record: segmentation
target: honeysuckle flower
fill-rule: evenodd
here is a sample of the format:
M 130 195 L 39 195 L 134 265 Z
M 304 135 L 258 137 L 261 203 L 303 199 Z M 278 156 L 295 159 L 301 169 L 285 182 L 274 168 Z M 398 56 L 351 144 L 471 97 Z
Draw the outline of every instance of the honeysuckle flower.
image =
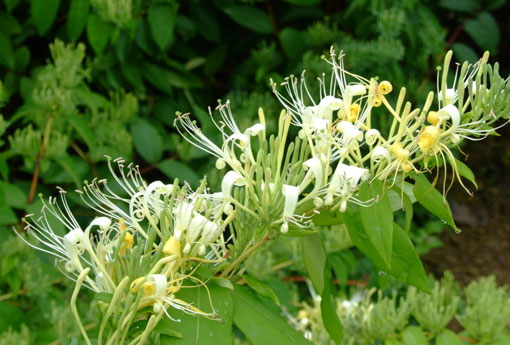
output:
M 27 215 L 23 220 L 26 224 L 26 232 L 39 242 L 40 246 L 33 244 L 16 232 L 19 237 L 27 244 L 35 249 L 45 252 L 55 257 L 58 264 L 63 264 L 62 273 L 70 279 L 76 281 L 77 277 L 88 267 L 95 276 L 101 273 L 103 282 L 107 282 L 100 286 L 96 284 L 95 280 L 87 275 L 85 279 L 84 286 L 96 292 L 105 291 L 112 291 L 115 287 L 105 263 L 111 259 L 112 250 L 119 232 L 119 227 L 111 225 L 111 219 L 104 217 L 99 217 L 95 219 L 83 230 L 71 212 L 68 205 L 65 191 L 60 190 L 60 204 L 56 198 L 50 198 L 48 202 L 43 201 L 44 207 L 41 215 L 37 220 L 32 219 L 32 215 Z M 55 234 L 50 224 L 48 217 L 54 217 L 67 227 L 69 232 L 63 236 Z M 94 227 L 98 227 L 100 231 L 98 241 L 91 242 L 91 231 Z M 58 269 L 62 268 L 57 264 Z
M 329 185 L 327 189 L 325 201 L 325 205 L 329 206 L 333 205 L 334 198 L 338 196 L 341 200 L 343 210 L 345 210 L 346 202 L 351 198 L 352 194 L 356 190 L 360 183 L 368 179 L 369 175 L 369 171 L 367 169 L 349 165 L 342 163 L 338 163 L 336 168 L 331 177 Z
M 300 192 L 298 187 L 284 184 L 282 187 L 282 194 L 285 199 L 283 213 L 283 223 L 280 229 L 282 233 L 288 233 L 288 223 L 294 220 L 294 216 Z
M 152 305 L 155 313 L 163 312 L 168 318 L 174 321 L 180 321 L 173 318 L 168 312 L 168 307 L 181 311 L 187 314 L 195 315 L 199 315 L 211 318 L 217 318 L 216 312 L 206 313 L 195 307 L 189 303 L 175 297 L 175 293 L 180 289 L 179 285 L 174 285 L 168 281 L 166 276 L 162 274 L 149 274 L 146 278 L 142 286 L 143 297 L 141 301 L 142 305 L 147 304 Z M 132 290 L 137 291 L 133 285 L 132 283 Z
M 312 118 L 326 119 L 332 124 L 333 118 L 333 113 L 342 111 L 350 113 L 353 102 L 353 97 L 358 97 L 364 95 L 367 91 L 368 81 L 360 76 L 349 74 L 356 82 L 348 84 L 346 80 L 346 72 L 343 67 L 343 57 L 342 52 L 337 59 L 334 49 L 330 51 L 331 60 L 325 60 L 332 65 L 332 73 L 330 77 L 330 81 L 326 82 L 325 77 L 319 78 L 320 86 L 320 93 L 317 102 L 308 89 L 306 81 L 306 73 L 304 70 L 299 79 L 293 76 L 287 77 L 281 85 L 285 88 L 287 96 L 282 95 L 277 89 L 277 84 L 271 80 L 271 84 L 274 94 L 291 115 L 293 124 L 306 130 L 313 124 Z
M 341 139 L 344 145 L 348 146 L 357 142 L 361 142 L 363 139 L 363 133 L 350 122 L 346 121 L 340 121 L 336 126 L 339 131 L 343 134 Z
M 452 58 L 452 53 L 450 50 L 446 55 L 442 72 L 438 69 L 437 86 L 437 91 L 438 103 L 440 108 L 449 105 L 455 104 L 459 97 L 459 89 L 463 92 L 470 92 L 476 95 L 477 89 L 477 85 L 476 78 L 488 59 L 488 54 L 485 54 L 479 61 L 472 65 L 466 64 L 459 70 L 459 65 L 457 65 L 453 84 L 450 88 L 447 83 L 449 66 Z M 443 73 L 440 78 L 439 73 Z
M 381 139 L 382 137 L 380 133 L 377 129 L 371 129 L 365 132 L 365 142 L 369 145 L 371 146 L 377 143 L 377 141 Z
M 245 186 L 246 180 L 242 175 L 235 171 L 231 170 L 231 171 L 227 172 L 223 178 L 221 186 L 222 194 L 226 202 L 225 207 L 225 211 L 228 215 L 233 210 L 230 202 L 232 200 L 231 193 L 233 186 Z
M 304 179 L 300 187 L 301 192 L 309 182 L 312 174 L 314 179 L 314 191 L 317 191 L 322 186 L 323 182 L 324 171 L 323 164 L 319 158 L 315 157 L 309 159 L 303 163 L 303 167 L 308 170 L 307 174 Z
M 392 162 L 391 161 L 391 157 L 389 152 L 386 148 L 381 146 L 376 146 L 373 150 L 371 154 L 371 160 L 375 163 L 383 162 L 386 161 L 386 163 Z

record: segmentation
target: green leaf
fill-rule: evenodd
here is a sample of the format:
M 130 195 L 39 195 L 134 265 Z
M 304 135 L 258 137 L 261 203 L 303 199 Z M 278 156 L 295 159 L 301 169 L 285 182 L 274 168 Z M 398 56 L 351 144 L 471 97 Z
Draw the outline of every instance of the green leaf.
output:
M 371 183 L 365 183 L 360 188 L 360 200 L 368 202 L 371 202 L 370 206 L 359 208 L 362 223 L 364 227 L 369 240 L 377 251 L 387 267 L 391 267 L 392 246 L 393 226 L 393 213 L 390 201 L 381 180 L 375 180 Z M 369 200 L 378 200 L 374 202 Z
M 197 187 L 200 182 L 200 178 L 198 174 L 192 169 L 185 164 L 181 162 L 173 160 L 168 159 L 161 162 L 156 166 L 161 171 L 168 177 L 172 179 L 178 178 L 181 181 L 185 181 L 189 183 L 193 187 Z
M 87 38 L 95 53 L 98 55 L 102 53 L 106 46 L 110 37 L 112 27 L 109 23 L 104 21 L 95 13 L 91 13 L 88 18 L 86 30 Z
M 16 18 L 12 15 L 6 12 L 0 12 L 0 32 L 8 36 L 20 34 L 22 30 L 21 26 Z
M 459 160 L 455 159 L 455 163 L 458 169 L 459 174 L 463 177 L 472 182 L 475 187 L 478 188 L 475 177 L 474 173 L 472 171 L 466 164 Z
M 164 69 L 156 65 L 146 62 L 142 65 L 144 70 L 144 76 L 149 82 L 162 91 L 172 96 L 172 86 L 185 89 L 202 87 L 201 81 L 195 76 L 191 74 L 183 72 L 179 72 L 168 69 Z
M 136 34 L 136 42 L 138 46 L 141 50 L 147 54 L 152 55 L 150 54 L 155 54 L 156 48 L 155 44 L 151 38 L 149 25 L 146 19 L 140 18 L 137 25 Z
M 76 157 L 72 157 L 66 154 L 61 156 L 60 156 L 54 160 L 58 165 L 63 168 L 63 169 L 70 177 L 77 188 L 81 188 L 82 179 L 75 163 Z
M 150 6 L 148 10 L 148 20 L 153 39 L 161 50 L 165 50 L 174 40 L 174 29 L 176 21 L 178 7 L 176 3 L 171 3 L 159 4 L 157 3 Z
M 322 294 L 324 287 L 324 271 L 326 263 L 326 253 L 321 238 L 319 234 L 315 234 L 301 238 L 302 250 L 302 259 L 311 281 L 317 293 Z
M 131 125 L 131 134 L 132 132 L 134 146 L 136 150 L 144 159 L 147 163 L 154 163 L 162 159 L 163 151 L 163 141 L 161 136 L 155 127 L 147 120 L 139 118 Z
M 480 1 L 478 0 L 441 0 L 439 4 L 441 7 L 452 10 L 457 11 L 467 12 L 471 13 L 478 9 L 480 5 Z
M 14 225 L 18 220 L 16 215 L 12 209 L 6 205 L 1 203 L 0 204 L 0 225 Z
M 396 224 L 394 222 L 392 250 L 391 268 L 386 266 L 384 262 L 372 244 L 369 240 L 361 221 L 359 213 L 348 209 L 344 215 L 345 224 L 348 230 L 350 236 L 354 243 L 358 248 L 378 269 L 386 271 L 402 282 L 411 284 L 426 292 L 430 291 L 430 283 L 427 277 L 421 261 L 418 256 L 414 247 L 406 232 Z
M 340 251 L 340 253 L 335 253 L 328 255 L 328 261 L 330 264 L 340 285 L 344 285 L 347 284 L 348 279 L 349 275 L 349 267 L 345 260 L 343 258 Z
M 458 337 L 456 334 L 449 330 L 445 330 L 437 336 L 435 344 L 438 345 L 462 345 L 463 343 Z
M 207 76 L 212 76 L 220 68 L 228 54 L 228 45 L 224 44 L 223 45 L 219 45 L 214 48 L 208 53 L 204 67 L 204 71 Z
M 303 45 L 303 39 L 301 34 L 298 30 L 288 27 L 283 29 L 280 33 L 280 38 L 283 50 L 287 56 L 291 59 L 295 59 L 302 56 L 305 49 L 305 45 Z
M 0 32 L 0 65 L 2 65 L 10 69 L 14 69 L 15 63 L 15 57 L 12 45 L 9 37 L 2 32 Z
M 3 310 L 0 314 L 0 329 L 6 330 L 11 327 L 18 329 L 21 324 L 26 320 L 26 316 L 20 307 L 17 306 L 12 303 L 8 303 L 0 300 L 0 310 Z
M 216 15 L 216 11 L 203 3 L 202 3 L 199 5 L 190 6 L 190 12 L 195 24 L 197 28 L 198 33 L 202 36 L 207 40 L 214 43 L 220 43 L 221 40 L 220 29 Z
M 321 295 L 321 314 L 324 325 L 327 331 L 330 336 L 334 341 L 338 345 L 342 343 L 344 332 L 343 326 L 338 316 L 337 311 L 337 304 L 335 299 L 332 293 L 332 282 L 331 271 L 328 264 L 325 265 L 324 278 L 324 287 L 323 291 Z
M 60 0 L 30 0 L 32 17 L 38 33 L 41 36 L 45 35 L 53 23 L 56 18 L 60 3 Z
M 495 19 L 490 13 L 486 12 L 480 12 L 476 18 L 471 20 L 467 22 L 465 26 L 465 30 L 478 45 L 481 48 L 485 50 L 489 50 L 496 53 L 499 44 L 500 38 L 500 32 L 497 21 Z
M 27 195 L 17 186 L 6 182 L 0 181 L 0 191 L 4 192 L 5 198 L 5 202 L 7 206 L 12 207 L 18 209 L 24 209 L 26 205 Z
M 454 53 L 457 60 L 460 61 L 466 61 L 470 63 L 475 63 L 477 62 L 479 58 L 477 54 L 472 48 L 465 44 L 460 42 L 457 42 L 452 45 L 452 49 Z
M 343 219 L 341 213 L 338 211 L 321 210 L 319 214 L 314 215 L 312 219 L 314 225 L 319 226 L 327 226 L 341 224 L 343 223 Z
M 418 202 L 426 209 L 433 214 L 438 217 L 449 225 L 454 229 L 457 230 L 449 205 L 440 192 L 435 189 L 435 188 L 423 174 L 413 174 L 413 178 L 415 179 L 415 186 L 413 190 Z
M 18 71 L 24 71 L 30 61 L 30 51 L 27 46 L 21 46 L 16 49 L 15 56 L 15 69 Z
M 223 9 L 236 23 L 253 31 L 261 33 L 269 34 L 273 32 L 271 21 L 268 15 L 263 11 L 255 7 L 247 5 L 232 5 Z
M 409 326 L 402 332 L 402 336 L 404 344 L 407 345 L 429 345 L 429 344 L 424 333 L 421 328 L 420 328 L 416 326 Z
M 67 116 L 66 119 L 69 123 L 72 128 L 74 128 L 83 141 L 85 142 L 89 149 L 95 148 L 95 140 L 94 133 L 90 125 L 90 121 L 82 116 L 76 115 L 72 114 L 74 115 Z
M 67 23 L 67 31 L 70 41 L 75 42 L 81 35 L 86 25 L 89 12 L 89 0 L 71 0 L 68 18 Z
M 280 306 L 280 302 L 279 302 L 278 298 L 270 286 L 263 282 L 247 274 L 246 273 L 243 277 L 247 284 L 255 291 L 260 295 L 266 297 L 270 298 L 276 305 Z
M 200 316 L 187 314 L 173 309 L 168 311 L 172 317 L 181 321 L 176 323 L 167 318 L 162 319 L 155 329 L 156 332 L 170 335 L 174 333 L 173 337 L 161 336 L 161 345 L 201 345 L 205 344 L 216 345 L 231 345 L 233 341 L 232 338 L 232 323 L 234 304 L 232 299 L 232 295 L 230 290 L 214 285 L 204 287 L 198 287 L 190 289 L 183 289 L 177 294 L 177 298 L 187 302 L 204 312 L 210 313 L 214 310 L 218 315 L 220 319 L 213 320 Z M 183 338 L 176 338 L 175 335 L 179 335 Z
M 5 5 L 9 13 L 19 4 L 20 0 L 4 0 Z
M 248 339 L 252 345 L 285 344 L 302 345 L 311 345 L 311 342 L 305 339 L 303 335 L 290 326 L 278 313 L 276 313 L 257 298 L 255 293 L 251 289 L 241 286 L 236 286 L 233 295 L 234 307 L 233 320 L 235 324 L 244 334 Z

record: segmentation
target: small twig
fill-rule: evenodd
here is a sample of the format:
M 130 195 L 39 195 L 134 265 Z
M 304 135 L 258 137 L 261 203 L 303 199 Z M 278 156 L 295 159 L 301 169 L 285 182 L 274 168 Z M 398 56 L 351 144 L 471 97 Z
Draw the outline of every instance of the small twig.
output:
M 269 240 L 269 239 L 268 235 L 261 240 L 245 251 L 236 259 L 221 273 L 220 278 L 224 278 L 231 271 L 241 262 L 254 251 L 265 243 Z
M 266 8 L 271 21 L 271 24 L 275 35 L 279 46 L 283 53 L 283 46 L 280 37 L 278 26 L 276 22 L 275 15 L 271 1 L 272 0 L 266 0 Z
M 97 170 L 94 163 L 91 161 L 89 156 L 73 141 L 70 145 L 81 158 L 85 161 L 86 161 L 90 168 L 94 176 L 94 177 L 98 178 L 98 175 Z
M 40 171 L 40 167 L 42 159 L 43 159 L 48 142 L 54 117 L 52 113 L 48 119 L 45 128 L 43 136 L 38 154 L 36 158 L 34 171 L 30 188 L 30 191 L 27 200 L 27 204 L 32 204 L 33 200 L 34 200 L 35 194 L 37 188 Z

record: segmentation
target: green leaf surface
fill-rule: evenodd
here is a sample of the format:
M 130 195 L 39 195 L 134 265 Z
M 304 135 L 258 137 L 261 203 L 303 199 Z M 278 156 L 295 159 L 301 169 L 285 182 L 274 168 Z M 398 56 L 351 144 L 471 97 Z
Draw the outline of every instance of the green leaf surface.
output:
M 24 209 L 26 205 L 27 196 L 18 186 L 6 182 L 0 181 L 0 191 L 4 194 L 5 198 L 5 202 L 7 206 L 19 209 Z
M 458 337 L 456 334 L 449 330 L 445 330 L 437 336 L 435 344 L 438 345 L 462 345 L 463 343 Z
M 332 290 L 332 282 L 331 271 L 328 263 L 327 265 L 326 263 L 324 273 L 324 287 L 323 291 L 321 295 L 321 314 L 324 325 L 328 333 L 335 343 L 339 345 L 342 343 L 344 332 L 343 326 L 341 322 L 337 313 L 337 304 L 336 300 L 333 295 Z
M 256 295 L 251 289 L 241 286 L 236 286 L 233 294 L 234 308 L 233 319 L 234 323 L 244 334 L 248 339 L 252 345 L 285 344 L 300 345 L 311 345 L 312 343 L 305 339 L 303 335 L 290 326 L 287 321 L 258 299 Z
M 315 214 L 312 219 L 314 225 L 319 226 L 327 226 L 341 224 L 343 223 L 343 219 L 342 214 L 338 211 L 322 210 L 321 209 L 319 214 Z
M 288 27 L 283 29 L 280 33 L 280 38 L 283 50 L 287 56 L 291 59 L 296 59 L 301 57 L 304 51 L 305 47 L 303 44 L 303 38 L 300 32 L 293 28 Z
M 176 21 L 178 7 L 176 3 L 157 3 L 150 6 L 148 10 L 148 20 L 152 36 L 154 40 L 160 49 L 160 50 L 164 50 L 174 41 L 174 29 Z
M 465 44 L 460 42 L 457 42 L 452 45 L 452 49 L 454 53 L 457 60 L 460 61 L 466 61 L 470 63 L 475 63 L 479 59 L 478 55 L 473 48 Z
M 71 127 L 75 130 L 88 147 L 90 149 L 95 148 L 95 142 L 94 133 L 90 125 L 90 121 L 82 116 L 78 116 L 74 114 L 65 118 L 69 123 Z
M 168 159 L 161 162 L 156 167 L 161 171 L 168 177 L 172 179 L 178 178 L 180 182 L 184 181 L 188 182 L 192 187 L 197 187 L 200 182 L 200 178 L 196 171 L 192 169 L 185 164 L 181 162 L 173 160 Z
M 60 0 L 30 0 L 32 17 L 38 33 L 41 36 L 45 35 L 55 20 L 60 4 Z
M 392 249 L 391 268 L 386 266 L 384 262 L 372 244 L 368 239 L 368 236 L 362 224 L 360 215 L 356 212 L 348 209 L 344 215 L 344 219 L 350 236 L 354 243 L 367 258 L 379 269 L 387 272 L 402 282 L 411 284 L 425 291 L 430 291 L 430 283 L 427 277 L 421 261 L 413 245 L 406 232 L 398 225 L 394 223 Z
M 67 23 L 67 31 L 70 41 L 74 42 L 80 37 L 87 23 L 90 5 L 89 0 L 71 0 L 68 18 Z
M 8 12 L 10 13 L 20 2 L 20 0 L 4 0 L 4 2 Z
M 381 180 L 374 180 L 371 184 L 365 183 L 360 188 L 360 200 L 372 203 L 368 206 L 359 208 L 361 220 L 369 240 L 380 256 L 387 267 L 391 267 L 393 227 L 393 213 L 390 201 Z
M 203 312 L 212 313 L 211 300 L 215 311 L 218 315 L 220 319 L 210 319 L 200 316 L 187 314 L 183 312 L 173 309 L 169 311 L 172 318 L 181 320 L 179 322 L 174 322 L 167 318 L 164 319 L 156 326 L 155 331 L 168 335 L 174 334 L 174 337 L 166 336 L 161 336 L 161 345 L 202 345 L 206 344 L 215 345 L 232 345 L 232 323 L 234 304 L 232 298 L 231 290 L 215 285 L 206 287 L 200 287 L 189 289 L 181 289 L 176 297 L 191 304 Z M 175 337 L 176 334 L 183 337 Z
M 270 18 L 265 12 L 255 7 L 247 5 L 232 5 L 224 8 L 225 13 L 231 17 L 236 23 L 253 31 L 261 33 L 269 34 L 273 31 Z
M 444 8 L 456 11 L 467 12 L 471 13 L 478 9 L 480 5 L 480 1 L 478 0 L 441 0 L 439 3 L 440 6 Z
M 22 28 L 16 17 L 6 12 L 0 12 L 0 32 L 8 36 L 11 35 L 16 35 L 21 33 L 22 32 Z
M 476 182 L 475 176 L 471 169 L 464 163 L 462 161 L 455 159 L 455 163 L 458 169 L 459 174 L 463 177 L 470 181 L 477 189 L 478 187 L 478 186 Z
M 301 238 L 302 252 L 302 257 L 304 265 L 308 273 L 310 279 L 317 293 L 322 294 L 324 287 L 324 272 L 326 261 L 326 253 L 321 238 L 319 234 L 315 234 Z
M 489 50 L 494 53 L 496 52 L 499 44 L 500 38 L 500 32 L 497 21 L 495 19 L 490 13 L 486 12 L 482 12 L 477 15 L 477 17 L 469 21 L 465 25 L 465 30 L 478 45 L 481 48 L 485 50 Z
M 406 345 L 429 345 L 429 344 L 424 333 L 422 329 L 416 326 L 408 326 L 402 333 L 403 343 Z
M 110 37 L 112 27 L 110 23 L 103 21 L 96 13 L 91 13 L 88 18 L 86 30 L 87 38 L 92 48 L 97 55 L 101 54 L 106 47 L 107 44 Z
M 221 37 L 221 33 L 220 28 L 215 10 L 204 4 L 190 6 L 190 12 L 194 22 L 197 28 L 198 33 L 202 36 L 207 40 L 214 43 L 220 43 Z
M 278 298 L 270 286 L 254 277 L 247 274 L 246 273 L 243 277 L 247 284 L 255 291 L 260 295 L 266 297 L 270 298 L 276 305 L 280 306 L 280 302 L 279 302 Z
M 161 136 L 152 123 L 144 119 L 138 118 L 131 126 L 131 134 L 132 132 L 134 146 L 136 150 L 144 159 L 147 163 L 154 163 L 162 159 L 163 152 L 163 141 Z
M 15 57 L 13 49 L 12 44 L 9 37 L 5 34 L 2 32 L 0 32 L 0 65 L 1 65 L 10 69 L 13 69 L 15 65 Z
M 418 202 L 430 212 L 448 224 L 454 229 L 457 230 L 449 205 L 442 195 L 428 180 L 423 174 L 418 175 L 414 173 L 415 185 L 413 190 Z

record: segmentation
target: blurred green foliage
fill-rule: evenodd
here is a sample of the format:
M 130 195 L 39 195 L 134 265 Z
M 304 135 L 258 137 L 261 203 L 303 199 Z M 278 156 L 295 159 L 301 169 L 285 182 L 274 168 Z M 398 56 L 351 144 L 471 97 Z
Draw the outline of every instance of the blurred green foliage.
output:
M 397 87 L 405 85 L 412 100 L 422 102 L 428 90 L 435 89 L 435 66 L 449 46 L 454 50 L 457 60 L 475 61 L 486 48 L 496 57 L 502 52 L 500 41 L 510 28 L 499 24 L 502 8 L 508 13 L 509 5 L 503 0 L 442 0 L 438 2 L 371 0 L 338 1 L 304 0 L 271 1 L 199 0 L 182 2 L 167 0 L 5 0 L 0 2 L 0 104 L 3 115 L 0 119 L 0 268 L 0 343 L 34 344 L 64 341 L 77 332 L 62 302 L 69 293 L 69 286 L 60 280 L 52 265 L 31 251 L 18 245 L 10 231 L 12 226 L 22 232 L 21 217 L 26 213 L 38 213 L 37 193 L 52 194 L 55 186 L 79 187 L 84 179 L 107 176 L 103 155 L 121 156 L 140 165 L 143 175 L 152 179 L 183 179 L 193 186 L 198 185 L 201 176 L 208 174 L 213 189 L 222 176 L 210 171 L 211 164 L 205 154 L 182 140 L 173 129 L 175 111 L 191 111 L 208 135 L 213 133 L 206 109 L 220 98 L 230 99 L 239 125 L 245 128 L 256 115 L 259 105 L 265 109 L 268 131 L 274 130 L 280 108 L 268 87 L 269 77 L 281 82 L 282 76 L 306 69 L 310 79 L 325 72 L 319 56 L 332 45 L 346 53 L 345 63 L 349 70 L 390 80 Z M 426 251 L 430 246 L 417 235 L 418 247 Z M 80 208 L 79 198 L 70 197 L 71 207 Z M 338 276 L 347 279 L 347 273 L 340 272 Z M 348 260 L 341 254 L 337 261 Z

